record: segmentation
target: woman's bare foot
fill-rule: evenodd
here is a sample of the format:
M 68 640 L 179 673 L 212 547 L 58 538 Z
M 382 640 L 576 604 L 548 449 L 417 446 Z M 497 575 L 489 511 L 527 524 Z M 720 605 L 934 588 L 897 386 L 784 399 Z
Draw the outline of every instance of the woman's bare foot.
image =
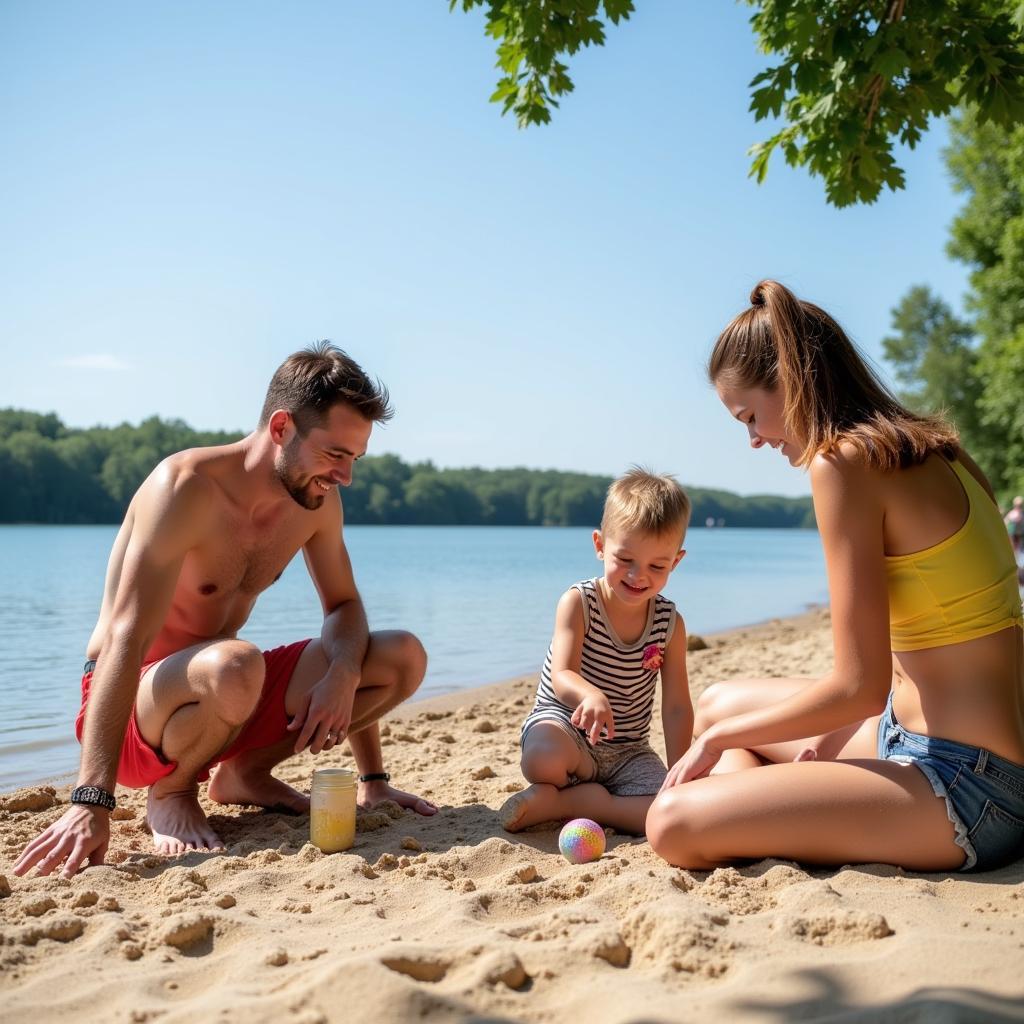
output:
M 156 853 L 168 855 L 176 855 L 194 850 L 224 850 L 223 843 L 209 825 L 208 821 L 198 802 L 196 788 L 177 792 L 171 791 L 159 793 L 158 785 L 150 788 L 147 799 L 146 821 L 152 833 Z
M 309 797 L 271 775 L 268 769 L 246 768 L 239 757 L 219 764 L 213 774 L 209 783 L 208 794 L 211 800 L 223 804 L 255 805 L 286 813 L 297 814 L 308 813 L 310 805 Z
M 537 783 L 530 786 L 525 790 L 512 796 L 503 804 L 498 813 L 503 828 L 510 832 L 516 832 L 541 822 L 558 820 L 563 816 L 560 806 L 559 796 L 561 791 L 553 785 L 542 783 Z
M 357 800 L 360 807 L 368 809 L 386 800 L 393 801 L 401 807 L 412 809 L 417 813 L 424 816 L 430 816 L 437 813 L 437 807 L 430 801 L 394 788 L 382 780 L 377 780 L 359 784 Z

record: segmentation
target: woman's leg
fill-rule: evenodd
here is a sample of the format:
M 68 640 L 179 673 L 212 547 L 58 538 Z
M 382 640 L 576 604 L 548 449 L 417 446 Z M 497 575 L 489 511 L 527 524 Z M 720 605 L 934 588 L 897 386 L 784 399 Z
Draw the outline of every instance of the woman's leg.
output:
M 714 683 L 702 692 L 696 703 L 694 732 L 695 738 L 716 722 L 732 716 L 767 707 L 787 699 L 811 683 L 811 678 L 747 678 Z M 782 763 L 794 761 L 808 746 L 817 749 L 819 760 L 839 758 L 872 758 L 876 752 L 877 717 L 821 736 L 759 746 L 738 756 L 726 756 L 716 770 L 716 774 L 752 766 L 756 763 Z
M 843 761 L 771 764 L 756 769 L 712 776 L 680 785 L 659 795 L 647 815 L 646 832 L 654 850 L 673 865 L 704 870 L 736 861 L 772 857 L 826 865 L 874 862 L 894 864 L 917 871 L 944 871 L 960 868 L 966 854 L 954 841 L 955 832 L 943 799 L 936 797 L 929 781 L 917 768 L 892 762 L 866 759 Z

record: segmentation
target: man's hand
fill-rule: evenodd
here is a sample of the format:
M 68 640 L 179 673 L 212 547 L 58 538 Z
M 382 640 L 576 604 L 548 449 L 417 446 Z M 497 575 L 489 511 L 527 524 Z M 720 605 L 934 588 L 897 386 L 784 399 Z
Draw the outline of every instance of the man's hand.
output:
M 288 731 L 299 731 L 295 747 L 296 754 L 308 746 L 313 754 L 318 754 L 344 741 L 351 725 L 354 697 L 359 681 L 359 676 L 340 678 L 329 674 L 311 688 L 299 710 L 288 725 Z
M 109 810 L 91 805 L 74 804 L 55 822 L 26 846 L 13 869 L 14 875 L 22 876 L 38 865 L 38 875 L 49 875 L 63 862 L 62 876 L 69 879 L 78 871 L 83 861 L 87 859 L 90 865 L 102 865 L 109 842 Z
M 591 746 L 596 745 L 600 742 L 602 730 L 606 730 L 606 737 L 609 741 L 614 738 L 614 719 L 610 704 L 606 696 L 600 692 L 587 696 L 580 702 L 573 713 L 571 720 L 573 725 L 585 731 Z
M 707 742 L 705 733 L 694 742 L 686 753 L 670 768 L 659 792 L 663 792 L 677 785 L 707 776 L 719 761 L 722 753 Z

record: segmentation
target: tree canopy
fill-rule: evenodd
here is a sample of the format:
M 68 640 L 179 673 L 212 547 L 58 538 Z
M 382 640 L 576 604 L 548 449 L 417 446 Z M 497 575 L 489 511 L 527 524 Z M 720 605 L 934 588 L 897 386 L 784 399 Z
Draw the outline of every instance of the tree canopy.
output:
M 955 317 L 947 303 L 922 285 L 910 290 L 892 314 L 896 334 L 883 343 L 899 382 L 910 389 L 903 395 L 914 408 L 946 412 L 959 428 L 966 448 L 975 456 L 1004 500 L 1024 490 L 1024 219 L 1024 125 L 1007 130 L 966 112 L 952 120 L 950 146 L 944 155 L 956 188 L 966 199 L 951 226 L 947 252 L 971 268 L 970 289 L 965 301 L 970 321 Z
M 780 59 L 751 80 L 751 110 L 756 120 L 782 120 L 776 132 L 751 147 L 751 174 L 761 183 L 777 150 L 791 166 L 802 166 L 823 180 L 828 201 L 837 206 L 876 200 L 883 187 L 902 190 L 905 178 L 893 152 L 897 142 L 914 148 L 931 120 L 965 104 L 974 107 L 979 123 L 1011 128 L 1024 118 L 1024 4 L 1013 0 L 879 0 L 743 0 L 755 9 L 750 21 L 761 53 Z M 605 44 L 606 22 L 616 26 L 635 12 L 632 0 L 450 0 L 450 9 L 486 8 L 486 33 L 496 41 L 500 78 L 490 99 L 515 116 L 521 127 L 550 122 L 552 110 L 574 87 L 564 60 L 584 46 Z

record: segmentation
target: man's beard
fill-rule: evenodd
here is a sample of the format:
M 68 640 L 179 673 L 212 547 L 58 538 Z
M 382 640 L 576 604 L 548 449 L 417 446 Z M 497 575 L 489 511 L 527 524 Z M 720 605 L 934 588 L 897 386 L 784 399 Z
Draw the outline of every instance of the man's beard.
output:
M 310 486 L 317 488 L 311 479 L 302 484 L 302 474 L 293 468 L 294 464 L 293 452 L 300 442 L 297 435 L 289 444 L 282 448 L 274 464 L 275 473 L 288 493 L 299 505 L 308 510 L 318 510 L 323 503 L 325 495 L 317 489 L 317 493 L 310 493 Z

